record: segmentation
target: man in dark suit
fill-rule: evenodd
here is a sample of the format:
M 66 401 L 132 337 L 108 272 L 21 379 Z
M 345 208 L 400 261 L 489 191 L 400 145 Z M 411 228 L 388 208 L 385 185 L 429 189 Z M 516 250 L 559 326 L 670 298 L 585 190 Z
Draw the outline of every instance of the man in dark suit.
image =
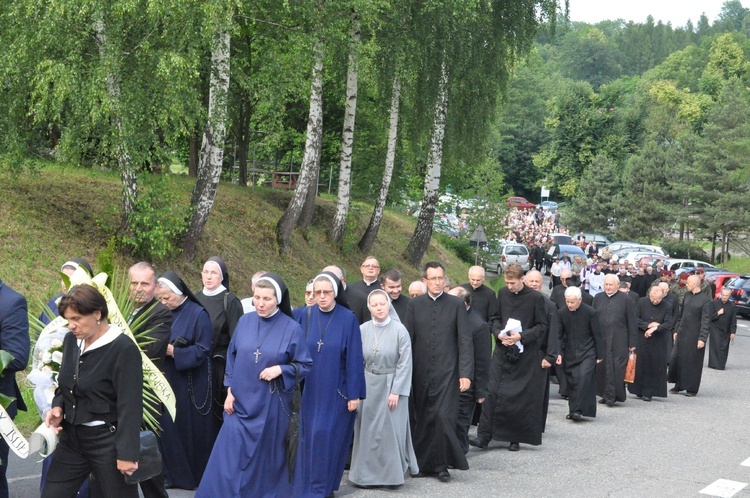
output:
M 163 372 L 164 362 L 171 332 L 172 318 L 172 312 L 154 297 L 157 286 L 157 276 L 155 268 L 147 262 L 138 262 L 129 269 L 130 283 L 130 291 L 134 308 L 128 318 L 128 324 L 133 324 L 144 312 L 145 322 L 139 327 L 140 331 L 148 331 L 147 336 L 149 343 L 141 345 L 141 349 L 159 370 Z M 168 498 L 163 473 L 140 483 L 141 490 L 145 498 Z
M 15 418 L 18 409 L 25 411 L 27 409 L 16 381 L 15 372 L 24 370 L 28 362 L 30 350 L 30 344 L 27 303 L 25 298 L 0 281 L 0 349 L 4 350 L 13 356 L 13 360 L 6 368 L 0 376 L 0 393 L 16 399 L 5 409 L 11 420 Z M 0 442 L 0 498 L 7 498 L 9 495 L 6 475 L 9 452 L 9 446 L 3 438 Z
M 369 320 L 370 320 L 369 311 L 367 308 L 367 297 L 371 291 L 382 288 L 379 280 L 380 270 L 379 261 L 373 256 L 367 256 L 364 260 L 360 268 L 362 279 L 350 283 L 345 288 L 345 293 L 349 304 L 350 309 L 356 316 L 360 325 Z

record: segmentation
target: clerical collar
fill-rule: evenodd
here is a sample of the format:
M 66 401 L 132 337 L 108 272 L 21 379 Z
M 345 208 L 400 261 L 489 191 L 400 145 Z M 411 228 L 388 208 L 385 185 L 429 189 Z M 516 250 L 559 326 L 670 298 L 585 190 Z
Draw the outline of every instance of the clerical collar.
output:
M 611 298 L 612 297 L 618 293 L 619 291 L 619 290 L 614 293 L 610 294 L 605 292 L 606 295 Z
M 433 297 L 429 292 L 427 293 L 430 298 L 434 301 L 436 301 L 439 297 L 443 295 L 444 293 L 442 290 L 439 295 Z
M 363 280 L 367 287 L 369 287 L 376 283 L 378 280 L 377 278 L 373 280 L 368 282 L 366 279 L 363 279 Z

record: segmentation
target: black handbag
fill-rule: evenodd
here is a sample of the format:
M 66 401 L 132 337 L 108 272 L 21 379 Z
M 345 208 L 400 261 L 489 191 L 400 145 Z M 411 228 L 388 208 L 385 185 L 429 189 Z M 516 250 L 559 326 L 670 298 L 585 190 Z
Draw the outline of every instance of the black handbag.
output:
M 157 437 L 152 430 L 140 431 L 140 451 L 137 470 L 133 474 L 129 475 L 125 474 L 125 481 L 129 484 L 136 484 L 154 477 L 158 475 L 162 472 L 162 456 L 158 448 Z

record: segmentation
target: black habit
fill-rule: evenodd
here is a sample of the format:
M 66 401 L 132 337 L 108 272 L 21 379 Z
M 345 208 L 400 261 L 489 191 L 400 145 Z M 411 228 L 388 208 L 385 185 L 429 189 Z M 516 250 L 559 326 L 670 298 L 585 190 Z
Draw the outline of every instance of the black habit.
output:
M 638 325 L 634 301 L 624 293 L 618 290 L 612 296 L 608 296 L 604 291 L 594 297 L 593 307 L 598 312 L 601 328 L 605 343 L 605 353 L 604 360 L 597 365 L 597 395 L 610 402 L 618 401 L 622 402 L 626 400 L 626 392 L 624 378 L 630 348 L 635 346 Z
M 514 293 L 504 286 L 498 293 L 498 313 L 492 321 L 492 332 L 495 344 L 490 374 L 490 393 L 483 407 L 477 436 L 484 441 L 495 440 L 540 445 L 544 428 L 543 417 L 547 372 L 541 368 L 540 345 L 545 339 L 548 327 L 543 295 L 525 285 L 520 292 Z M 522 326 L 521 341 L 525 351 L 521 354 L 517 345 L 505 347 L 497 336 L 511 318 L 519 320 Z
M 677 390 L 685 390 L 689 393 L 696 394 L 699 389 L 705 352 L 705 347 L 698 349 L 697 344 L 699 340 L 706 343 L 709 335 L 712 311 L 712 302 L 703 291 L 696 294 L 688 293 L 684 297 L 681 316 L 668 375 L 669 382 L 674 383 Z
M 545 297 L 544 302 L 546 317 L 548 328 L 541 343 L 539 348 L 540 358 L 540 365 L 542 360 L 546 360 L 551 366 L 543 369 L 546 373 L 545 390 L 542 421 L 543 425 L 543 432 L 546 427 L 546 423 L 549 401 L 549 380 L 551 369 L 553 369 L 559 352 L 558 322 L 557 317 L 557 306 L 552 301 Z M 564 380 L 560 384 L 560 391 L 563 391 Z M 558 382 L 560 377 L 564 377 L 561 371 L 558 375 Z M 564 390 L 567 391 L 567 385 Z
M 457 435 L 465 454 L 469 450 L 468 433 L 478 399 L 483 399 L 487 397 L 489 388 L 489 372 L 492 348 L 490 327 L 480 314 L 472 306 L 468 311 L 469 327 L 472 333 L 474 353 L 474 379 L 470 389 L 460 394 L 459 412 L 457 430 Z
M 649 282 L 646 275 L 637 275 L 632 278 L 630 289 L 631 292 L 635 292 L 639 297 L 645 297 L 649 286 Z
M 595 380 L 596 360 L 605 358 L 605 342 L 601 331 L 598 313 L 594 308 L 582 303 L 576 311 L 570 311 L 567 306 L 558 310 L 557 321 L 558 334 L 563 360 L 562 370 L 564 370 L 568 388 L 568 401 L 570 414 L 577 412 L 584 416 L 591 417 L 596 417 L 596 384 Z
M 472 336 L 464 301 L 458 297 L 442 293 L 434 300 L 428 293 L 411 299 L 408 304 L 405 325 L 411 338 L 413 362 L 412 393 L 410 400 L 411 425 L 414 448 L 421 473 L 438 473 L 450 467 L 461 470 L 467 470 L 469 466 L 456 434 L 460 393 L 459 378 L 474 379 L 474 352 Z
M 712 302 L 712 316 L 711 329 L 709 339 L 709 356 L 708 367 L 721 370 L 725 370 L 730 342 L 730 336 L 736 333 L 737 321 L 736 307 L 733 303 L 728 301 L 724 304 L 721 299 L 717 299 Z M 723 308 L 723 312 L 720 316 L 718 312 Z
M 360 325 L 372 319 L 367 304 L 367 298 L 372 291 L 382 289 L 380 282 L 377 279 L 369 284 L 362 280 L 355 281 L 348 285 L 345 290 L 345 294 L 349 305 L 349 309 L 354 313 Z
M 674 325 L 674 321 L 671 304 L 662 300 L 658 305 L 654 305 L 648 297 L 643 297 L 638 302 L 637 308 L 638 324 L 638 332 L 636 344 L 637 356 L 635 378 L 633 383 L 628 386 L 629 392 L 637 396 L 648 397 L 667 397 L 667 371 L 664 359 L 668 349 L 671 330 Z M 644 335 L 653 321 L 660 324 L 649 338 Z
M 397 314 L 402 323 L 405 319 L 409 301 L 411 297 L 400 294 L 397 299 L 390 301 Z
M 497 312 L 497 298 L 495 292 L 490 288 L 483 284 L 475 290 L 470 283 L 462 284 L 462 287 L 471 293 L 472 299 L 471 307 L 481 316 L 484 321 L 489 323 L 490 318 L 494 316 Z

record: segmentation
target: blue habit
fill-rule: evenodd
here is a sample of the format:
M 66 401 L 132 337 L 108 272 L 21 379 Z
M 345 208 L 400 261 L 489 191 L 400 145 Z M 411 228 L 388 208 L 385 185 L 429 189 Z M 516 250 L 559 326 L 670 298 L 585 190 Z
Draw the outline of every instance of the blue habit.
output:
M 306 376 L 312 367 L 312 360 L 299 325 L 292 319 L 279 311 L 270 318 L 260 318 L 257 312 L 247 313 L 240 318 L 228 348 L 225 383 L 235 398 L 233 415 L 226 414 L 202 481 L 196 493 L 196 498 L 267 497 L 293 497 L 286 462 L 286 437 L 289 424 L 291 399 L 295 380 L 293 362 L 298 366 L 300 380 Z M 270 382 L 259 380 L 261 371 L 276 364 L 281 367 L 282 375 Z
M 300 441 L 293 497 L 327 497 L 339 488 L 353 435 L 356 412 L 348 412 L 347 400 L 365 399 L 364 365 L 360 329 L 356 316 L 349 309 L 337 304 L 332 311 L 324 312 L 317 306 L 312 307 L 308 325 L 306 313 L 298 318 L 307 337 L 307 345 L 313 357 L 314 366 L 305 381 L 302 399 Z
M 174 422 L 166 412 L 159 421 L 163 431 L 161 435 L 161 448 L 164 466 L 163 471 L 166 483 L 173 487 L 184 489 L 195 489 L 200 481 L 207 463 L 214 440 L 209 374 L 210 368 L 209 353 L 211 345 L 212 325 L 206 309 L 187 298 L 179 307 L 172 311 L 173 317 L 169 342 L 173 343 L 177 338 L 184 338 L 188 343 L 187 347 L 174 347 L 174 357 L 166 356 L 164 365 L 165 375 L 173 390 L 176 401 L 176 418 Z

